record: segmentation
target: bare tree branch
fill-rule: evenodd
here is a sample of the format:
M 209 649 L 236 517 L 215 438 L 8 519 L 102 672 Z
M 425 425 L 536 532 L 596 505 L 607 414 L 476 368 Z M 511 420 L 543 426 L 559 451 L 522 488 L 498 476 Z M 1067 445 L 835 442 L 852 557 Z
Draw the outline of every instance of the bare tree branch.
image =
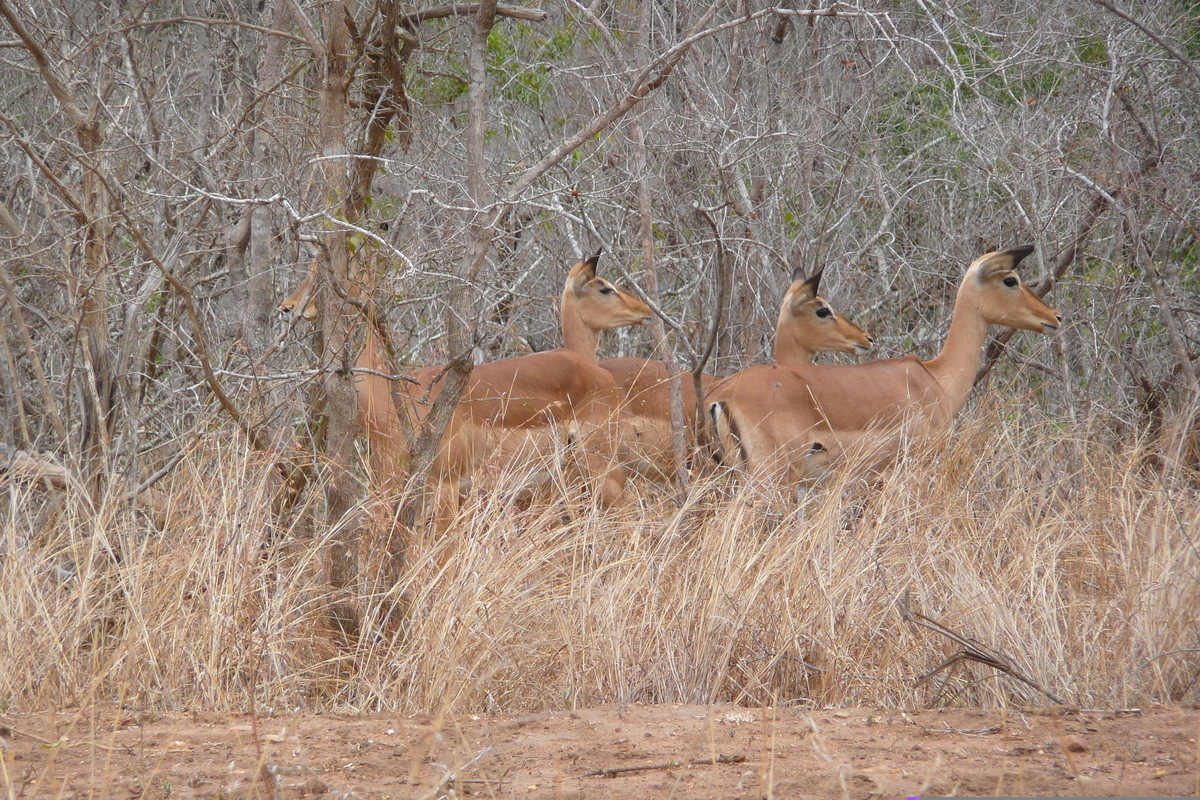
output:
M 477 16 L 488 3 L 483 4 L 455 4 L 432 7 L 401 16 L 399 22 L 408 26 L 435 19 L 440 19 L 452 16 Z M 495 6 L 489 13 L 499 16 L 534 22 L 544 22 L 547 18 L 547 13 L 543 10 L 505 4 L 491 4 Z
M 1180 51 L 1152 30 L 1141 21 L 1122 11 L 1106 0 L 1092 0 L 1098 5 L 1136 27 L 1174 58 L 1189 71 L 1200 86 L 1200 69 Z

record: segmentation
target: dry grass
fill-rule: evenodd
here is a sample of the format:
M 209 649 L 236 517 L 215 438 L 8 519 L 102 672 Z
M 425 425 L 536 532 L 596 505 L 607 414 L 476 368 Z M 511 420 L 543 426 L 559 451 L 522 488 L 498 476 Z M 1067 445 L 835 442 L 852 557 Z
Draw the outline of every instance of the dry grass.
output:
M 0 708 L 26 711 L 105 699 L 131 699 L 152 707 L 267 711 L 293 708 L 454 712 L 538 710 L 630 701 L 839 704 L 1021 704 L 1041 702 L 1031 690 L 982 664 L 959 666 L 918 687 L 913 680 L 956 652 L 954 644 L 902 621 L 896 601 L 909 588 L 920 611 L 1003 653 L 1050 690 L 1087 708 L 1200 699 L 1200 555 L 1195 538 L 1200 508 L 1195 475 L 1149 469 L 1142 445 L 1114 444 L 1086 423 L 1070 428 L 1009 408 L 983 408 L 941 449 L 909 455 L 875 488 L 842 480 L 786 505 L 717 477 L 700 484 L 680 509 L 647 488 L 626 508 L 606 515 L 556 502 L 518 511 L 505 491 L 472 497 L 455 529 L 432 545 L 411 547 L 395 581 L 387 502 L 368 503 L 359 594 L 367 625 L 355 645 L 341 645 L 323 623 L 322 539 L 297 528 L 270 544 L 264 466 L 236 445 L 212 446 L 182 465 L 172 479 L 173 508 L 162 531 L 124 507 L 106 507 L 87 515 L 57 507 L 35 488 L 9 486 L 0 508 L 0 650 Z

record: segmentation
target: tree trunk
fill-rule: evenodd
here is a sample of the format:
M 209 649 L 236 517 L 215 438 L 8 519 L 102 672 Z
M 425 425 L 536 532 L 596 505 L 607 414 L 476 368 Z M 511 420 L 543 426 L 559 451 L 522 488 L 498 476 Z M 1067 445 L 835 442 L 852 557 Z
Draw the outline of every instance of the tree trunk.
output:
M 478 274 L 490 248 L 493 225 L 488 223 L 490 195 L 486 179 L 486 159 L 485 146 L 487 99 L 486 70 L 487 40 L 495 21 L 497 0 L 486 0 L 480 5 L 471 37 L 468 58 L 467 188 L 472 207 L 469 213 L 467 250 L 459 271 L 465 279 L 452 290 L 447 311 L 448 345 L 452 358 L 442 391 L 426 419 L 426 423 L 414 449 L 405 495 L 411 496 L 427 484 L 431 467 L 453 413 L 468 383 L 474 364 L 470 357 L 472 331 L 467 324 L 473 299 L 470 286 Z M 411 509 L 404 517 L 410 526 L 414 520 Z
M 331 622 L 350 638 L 358 636 L 359 614 L 352 589 L 358 576 L 357 545 L 360 537 L 361 519 L 351 513 L 357 493 L 351 468 L 354 455 L 354 441 L 358 432 L 356 399 L 351 368 L 356 357 L 352 345 L 354 328 L 361 327 L 361 318 L 334 290 L 318 291 L 322 324 L 320 346 L 326 420 L 325 452 L 328 460 L 324 486 L 329 547 L 326 554 L 326 576 L 334 595 L 329 611 Z M 353 12 L 353 0 L 339 0 L 326 7 L 323 74 L 320 95 L 321 141 L 326 195 L 332 214 L 342 211 L 349 192 L 346 121 L 349 102 L 346 77 L 349 61 L 350 35 L 347 21 Z M 350 284 L 348 238 L 344 229 L 335 229 L 327 235 L 326 259 L 321 282 L 328 289 L 335 283 L 345 288 Z

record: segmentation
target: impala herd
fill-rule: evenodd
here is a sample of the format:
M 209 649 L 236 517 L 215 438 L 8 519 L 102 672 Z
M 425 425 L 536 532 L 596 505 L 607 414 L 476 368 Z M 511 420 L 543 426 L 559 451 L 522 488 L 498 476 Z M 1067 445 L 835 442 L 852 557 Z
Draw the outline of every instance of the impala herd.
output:
M 776 486 L 811 485 L 835 464 L 851 461 L 877 473 L 895 459 L 906 438 L 925 437 L 948 428 L 967 400 L 991 324 L 1049 333 L 1057 330 L 1062 318 L 1023 284 L 1015 268 L 1034 248 L 1027 246 L 987 253 L 971 263 L 958 289 L 951 323 L 940 354 L 927 362 L 911 356 L 845 365 L 813 365 L 813 353 L 828 351 L 862 354 L 872 348 L 872 337 L 841 315 L 817 294 L 822 272 L 807 277 L 798 269 L 783 299 L 776 329 L 774 364 L 750 367 L 723 379 L 701 374 L 706 432 L 718 461 L 742 468 L 753 480 Z M 632 472 L 660 481 L 672 475 L 674 458 L 667 369 L 662 362 L 636 358 L 596 360 L 601 331 L 647 323 L 652 313 L 647 303 L 595 274 L 599 253 L 574 265 L 567 276 L 561 302 L 563 348 L 477 365 L 448 426 L 431 471 L 439 526 L 452 520 L 460 495 L 502 465 L 535 459 L 550 465 L 566 455 L 602 506 L 616 504 Z M 413 438 L 441 390 L 445 371 L 440 365 L 417 369 L 414 382 L 390 380 L 391 366 L 373 329 L 368 333 L 354 371 L 359 420 L 367 435 L 371 476 L 383 485 L 398 485 L 403 480 Z M 282 313 L 316 319 L 315 265 L 302 285 L 278 307 Z M 697 400 L 690 375 L 685 374 L 682 387 L 686 431 L 696 431 Z

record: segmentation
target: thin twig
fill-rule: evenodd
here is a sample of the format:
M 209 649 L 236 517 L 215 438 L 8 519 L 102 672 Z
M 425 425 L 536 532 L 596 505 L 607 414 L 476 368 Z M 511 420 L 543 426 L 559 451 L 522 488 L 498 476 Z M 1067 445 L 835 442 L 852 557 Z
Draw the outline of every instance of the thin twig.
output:
M 1143 160 L 1137 171 L 1127 177 L 1126 186 L 1115 186 L 1111 192 L 1105 191 L 1094 181 L 1067 167 L 1066 172 L 1080 179 L 1098 193 L 1077 225 L 1075 235 L 1069 244 L 1058 252 L 1056 265 L 1051 276 L 1030 287 L 1039 298 L 1044 297 L 1063 276 L 1075 261 L 1092 233 L 1102 211 L 1116 202 L 1127 187 L 1157 168 L 1159 160 L 1156 155 Z M 978 371 L 975 378 L 976 386 L 983 380 L 1005 351 L 1005 345 L 1018 330 L 1014 328 L 1007 328 L 993 338 L 987 349 L 983 365 Z
M 20 730 L 12 725 L 8 722 L 0 718 L 0 725 L 10 733 L 31 739 L 41 744 L 49 746 L 57 746 L 64 743 L 65 737 L 60 738 L 57 740 L 50 740 L 28 732 Z
M 1200 69 L 1180 51 L 1169 43 L 1162 37 L 1153 31 L 1142 22 L 1114 6 L 1105 0 L 1092 0 L 1117 16 L 1135 26 L 1187 69 L 1200 84 Z
M 623 774 L 655 770 L 707 765 L 745 763 L 746 757 L 741 754 L 733 755 L 718 755 L 714 758 L 694 759 L 687 761 L 669 761 L 655 764 L 597 769 L 584 773 L 583 777 L 612 777 Z
M 410 27 L 430 20 L 441 19 L 452 16 L 469 16 L 478 14 L 480 6 L 476 4 L 454 4 L 439 6 L 418 11 L 403 15 L 399 20 L 404 25 Z M 547 18 L 547 12 L 540 9 L 528 8 L 507 4 L 496 4 L 495 15 L 535 22 L 544 22 Z
M 6 729 L 13 734 L 22 736 L 33 740 L 47 747 L 57 747 L 71 743 L 68 738 L 62 737 L 57 740 L 50 740 L 28 732 L 20 730 L 1 718 L 0 719 L 0 726 Z M 93 741 L 89 741 L 85 743 L 90 747 L 96 747 L 111 752 L 128 752 L 129 748 L 125 746 L 114 747 Z
M 726 255 L 720 230 L 708 210 L 696 205 L 694 209 L 695 213 L 707 222 L 714 232 L 716 254 L 717 296 L 715 306 L 715 311 L 703 352 L 698 356 L 692 355 L 693 386 L 695 397 L 695 441 L 698 448 L 704 447 L 708 444 L 707 437 L 708 429 L 705 423 L 707 418 L 706 407 L 707 403 L 702 377 L 716 346 L 717 339 L 723 327 L 725 309 L 729 300 L 731 267 L 726 263 Z
M 431 790 L 420 796 L 419 800 L 432 800 L 443 795 L 445 788 L 457 782 L 459 773 L 467 770 L 472 767 L 484 757 L 495 752 L 495 747 L 488 747 L 475 754 L 470 760 L 453 770 L 447 770 L 436 786 Z

